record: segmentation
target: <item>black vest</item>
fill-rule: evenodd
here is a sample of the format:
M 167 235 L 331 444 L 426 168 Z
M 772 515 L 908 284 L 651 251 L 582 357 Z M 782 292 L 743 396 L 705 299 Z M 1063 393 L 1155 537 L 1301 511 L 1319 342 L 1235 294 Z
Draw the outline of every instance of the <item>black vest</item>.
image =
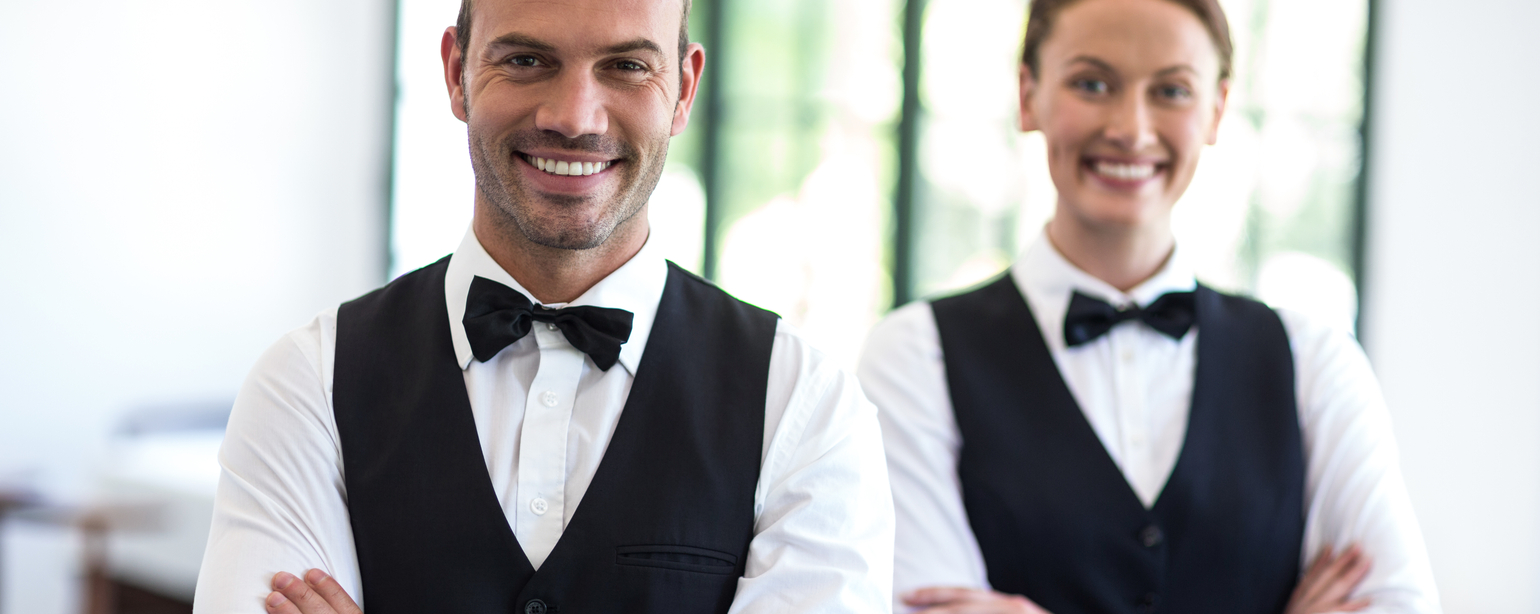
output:
M 1293 359 L 1286 332 L 1276 314 L 1259 303 L 1198 287 L 1196 306 L 1199 335 L 1194 390 L 1185 440 L 1174 470 L 1153 508 L 1146 509 L 1104 448 L 1061 377 L 1028 306 L 1010 275 L 980 289 L 933 302 L 949 388 L 962 441 L 958 468 L 967 515 L 984 557 L 991 585 L 998 591 L 1024 595 L 1056 614 L 1148 612 L 1258 614 L 1282 612 L 1297 581 L 1304 523 L 1304 461 L 1295 401 Z
M 760 467 L 769 363 L 777 316 L 737 301 L 720 290 L 670 264 L 665 291 L 627 402 L 590 486 L 556 546 L 538 571 L 534 571 L 509 525 L 490 482 L 463 379 L 451 341 L 444 295 L 448 257 L 339 308 L 333 400 L 341 446 L 347 498 L 366 606 L 371 614 L 444 612 L 459 613 L 727 612 L 742 574 L 754 526 L 754 494 Z

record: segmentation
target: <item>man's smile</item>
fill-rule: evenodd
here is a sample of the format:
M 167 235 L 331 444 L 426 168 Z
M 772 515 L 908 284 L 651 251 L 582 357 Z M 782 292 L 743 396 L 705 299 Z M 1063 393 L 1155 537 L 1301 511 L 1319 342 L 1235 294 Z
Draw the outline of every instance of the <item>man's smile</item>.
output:
M 519 156 L 537 169 L 551 175 L 568 176 L 586 176 L 601 173 L 618 160 L 602 160 L 598 161 L 578 159 L 574 156 L 548 157 L 537 156 L 520 152 Z

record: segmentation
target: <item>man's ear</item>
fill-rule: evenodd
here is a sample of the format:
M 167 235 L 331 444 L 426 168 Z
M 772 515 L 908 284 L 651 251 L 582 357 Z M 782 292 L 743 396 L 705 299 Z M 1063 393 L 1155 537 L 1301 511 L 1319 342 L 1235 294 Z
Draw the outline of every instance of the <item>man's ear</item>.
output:
M 676 136 L 682 133 L 686 127 L 695 101 L 706 60 L 703 44 L 695 43 L 689 43 L 680 64 L 681 76 L 679 97 L 675 109 L 671 131 L 671 135 Z
M 1227 100 L 1230 87 L 1230 82 L 1227 78 L 1219 82 L 1213 111 L 1214 115 L 1209 134 L 1207 136 L 1206 143 L 1214 146 L 1217 142 L 1219 127 L 1227 106 Z
M 1040 127 L 1031 106 L 1031 99 L 1037 88 L 1037 81 L 1029 66 L 1024 62 L 1019 65 L 1019 127 L 1022 132 L 1039 131 Z
M 452 26 L 446 29 L 441 41 L 441 55 L 444 67 L 444 75 L 453 113 L 462 122 L 468 121 L 464 83 L 464 60 L 457 43 L 457 29 Z

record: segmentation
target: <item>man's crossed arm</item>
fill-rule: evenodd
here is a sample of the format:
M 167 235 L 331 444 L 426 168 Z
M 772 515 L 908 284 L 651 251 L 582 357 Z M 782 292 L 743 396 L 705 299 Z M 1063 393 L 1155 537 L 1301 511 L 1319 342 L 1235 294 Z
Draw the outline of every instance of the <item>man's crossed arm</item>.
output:
M 272 585 L 273 591 L 264 602 L 267 612 L 274 614 L 362 614 L 361 610 L 336 580 L 319 569 L 310 569 L 303 580 L 283 571 L 273 576 Z

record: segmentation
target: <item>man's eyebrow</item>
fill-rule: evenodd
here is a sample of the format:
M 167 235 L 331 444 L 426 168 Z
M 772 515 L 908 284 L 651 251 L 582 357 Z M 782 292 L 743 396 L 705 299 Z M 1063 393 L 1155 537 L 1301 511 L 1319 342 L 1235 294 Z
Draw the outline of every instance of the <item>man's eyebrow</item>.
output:
M 544 41 L 525 35 L 517 33 L 506 33 L 492 40 L 487 47 L 522 47 L 540 51 L 550 52 L 555 50 L 555 46 Z
M 650 39 L 639 38 L 633 40 L 612 45 L 601 49 L 601 53 L 606 55 L 619 54 L 642 50 L 650 51 L 660 55 L 664 54 L 663 48 Z

